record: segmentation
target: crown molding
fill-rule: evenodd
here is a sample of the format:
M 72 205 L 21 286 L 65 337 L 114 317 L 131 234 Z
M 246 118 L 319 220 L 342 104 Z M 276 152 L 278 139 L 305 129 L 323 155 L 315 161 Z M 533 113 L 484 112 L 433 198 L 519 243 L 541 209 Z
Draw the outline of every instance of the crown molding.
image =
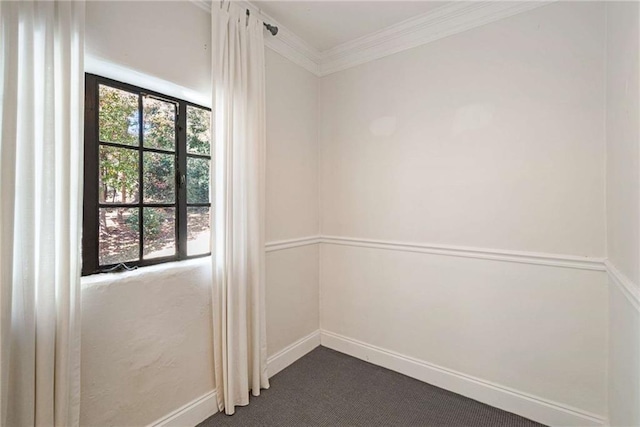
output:
M 322 61 L 322 55 L 320 51 L 316 49 L 279 22 L 274 18 L 261 10 L 258 5 L 245 0 L 231 0 L 238 4 L 251 10 L 255 15 L 260 17 L 265 22 L 269 23 L 278 27 L 278 32 L 277 36 L 267 35 L 264 40 L 267 47 L 280 54 L 291 61 L 317 76 L 320 76 L 320 65 Z
M 363 37 L 342 44 L 323 52 L 320 74 L 326 75 L 425 44 L 518 14 L 544 6 L 553 2 L 547 1 L 503 2 L 499 1 L 483 1 L 481 2 L 455 2 L 437 8 L 432 11 L 404 21 Z
M 211 0 L 190 0 L 191 3 L 200 8 L 210 13 L 211 11 Z
M 273 19 L 268 18 L 267 21 L 277 26 L 279 30 L 277 36 L 268 35 L 265 39 L 265 45 L 269 48 L 310 72 L 317 76 L 320 76 L 321 53 L 306 43 L 306 42 Z
M 260 16 L 266 21 L 278 26 L 279 30 L 277 37 L 264 37 L 266 46 L 319 77 L 341 71 L 377 59 L 422 45 L 493 22 L 547 5 L 557 0 L 547 1 L 477 1 L 453 2 L 373 33 L 342 44 L 322 52 L 311 46 L 272 17 L 261 11 L 257 5 L 247 1 L 234 1 Z M 207 11 L 211 12 L 211 0 L 189 0 L 195 5 Z
M 261 11 L 259 7 L 250 2 L 238 0 L 233 0 L 234 3 L 247 8 L 254 14 L 261 17 L 262 20 L 278 27 L 279 30 L 277 36 L 265 35 L 265 46 L 276 52 L 315 75 L 320 76 L 321 53 L 294 33 L 289 30 L 272 17 Z M 190 0 L 192 4 L 210 13 L 211 11 L 212 0 Z

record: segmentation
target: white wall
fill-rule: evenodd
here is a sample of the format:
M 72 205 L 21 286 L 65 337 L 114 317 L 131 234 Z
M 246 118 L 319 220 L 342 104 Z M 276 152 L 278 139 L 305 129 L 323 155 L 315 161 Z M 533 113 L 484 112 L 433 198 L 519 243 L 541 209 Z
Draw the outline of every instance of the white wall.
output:
M 603 3 L 563 3 L 554 4 L 321 78 L 321 173 L 321 234 L 366 239 L 570 255 L 597 259 L 605 255 L 604 86 L 605 11 Z M 598 418 L 606 417 L 606 354 L 607 338 L 606 275 L 602 272 L 368 248 L 324 244 L 321 249 L 321 326 L 323 330 L 496 384 Z
M 266 52 L 267 134 L 268 144 L 267 153 L 267 241 L 277 241 L 317 235 L 319 227 L 318 194 L 318 147 L 317 143 L 318 129 L 318 78 L 312 74 L 276 53 L 267 48 Z
M 133 273 L 86 279 L 83 287 L 82 370 L 81 424 L 86 426 L 107 425 L 146 425 L 159 419 L 213 389 L 209 284 L 210 268 L 201 261 L 142 268 Z M 163 2 L 87 2 L 86 54 L 91 56 L 90 71 L 99 72 L 106 62 L 119 67 L 102 68 L 104 75 L 177 96 L 210 97 L 210 15 L 189 2 Z M 267 239 L 273 241 L 306 237 L 318 233 L 317 128 L 317 78 L 272 51 L 267 50 Z M 317 247 L 309 246 L 276 251 L 267 253 L 267 318 L 268 352 L 270 356 L 317 329 L 319 322 Z
M 564 255 L 597 259 L 606 255 L 635 288 L 640 280 L 638 142 L 638 45 L 638 4 L 566 3 L 554 4 L 322 78 L 318 78 L 267 49 L 267 240 L 282 241 L 321 234 L 388 241 Z M 457 373 L 571 413 L 596 419 L 607 417 L 607 350 L 609 354 L 609 399 L 611 425 L 640 425 L 639 310 L 613 280 L 607 305 L 606 275 L 600 271 L 457 257 L 364 247 L 323 244 L 267 252 L 267 323 L 269 356 L 321 327 L 328 333 Z M 82 425 L 137 425 L 152 422 L 212 389 L 207 266 L 194 261 L 169 271 L 158 267 L 111 279 L 89 279 L 83 291 Z M 209 14 L 186 2 L 89 2 L 87 6 L 87 54 L 138 72 L 131 83 L 156 85 L 166 80 L 206 99 L 209 93 Z
M 211 58 L 210 43 L 211 37 L 210 14 L 203 10 L 179 1 L 154 2 L 140 1 L 115 2 L 103 1 L 90 1 L 86 8 L 86 26 L 85 53 L 90 56 L 100 58 L 116 64 L 192 90 L 210 95 L 211 84 L 210 80 Z
M 561 4 L 546 7 L 325 77 L 322 81 L 322 230 L 327 234 L 593 256 L 604 256 L 604 136 L 603 45 L 604 23 L 602 5 Z
M 607 250 L 609 262 L 632 292 L 626 291 L 620 280 L 610 277 L 609 399 L 610 413 L 610 425 L 615 426 L 640 426 L 640 302 L 637 295 L 640 295 L 640 166 L 639 51 L 639 31 L 640 9 L 637 2 L 608 2 L 607 7 L 607 227 Z
M 207 281 L 211 275 L 210 263 L 205 259 L 173 264 L 171 270 L 157 265 L 112 278 L 92 276 L 83 280 L 82 309 L 81 426 L 140 426 L 149 424 L 190 401 L 214 389 L 210 294 Z
M 318 235 L 318 175 L 317 122 L 318 87 L 317 77 L 267 48 L 266 52 L 267 112 L 267 241 L 273 242 Z M 267 253 L 267 317 L 268 353 L 272 355 L 301 338 L 317 330 L 319 326 L 318 246 L 304 246 Z

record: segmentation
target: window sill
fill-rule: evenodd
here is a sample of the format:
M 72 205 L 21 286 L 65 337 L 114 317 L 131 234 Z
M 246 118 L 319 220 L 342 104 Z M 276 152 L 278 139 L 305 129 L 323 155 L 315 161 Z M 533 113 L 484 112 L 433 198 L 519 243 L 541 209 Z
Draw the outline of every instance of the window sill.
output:
M 81 287 L 88 287 L 108 285 L 122 281 L 153 280 L 158 277 L 182 274 L 211 266 L 211 256 L 205 256 L 200 258 L 164 263 L 155 265 L 140 267 L 131 271 L 104 273 L 100 273 L 81 277 Z

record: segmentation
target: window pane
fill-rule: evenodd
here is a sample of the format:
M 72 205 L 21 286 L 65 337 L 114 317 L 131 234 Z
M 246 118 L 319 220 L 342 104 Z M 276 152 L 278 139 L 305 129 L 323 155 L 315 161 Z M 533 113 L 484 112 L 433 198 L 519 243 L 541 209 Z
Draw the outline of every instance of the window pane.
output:
M 145 207 L 143 211 L 144 242 L 143 257 L 146 259 L 163 257 L 175 255 L 176 251 L 175 226 L 175 208 L 153 208 Z
M 189 157 L 187 160 L 187 203 L 209 203 L 209 170 L 210 160 L 208 159 L 196 158 Z
M 144 202 L 153 203 L 175 203 L 175 155 L 150 152 L 143 152 L 143 164 Z
M 99 85 L 99 141 L 117 143 L 128 145 L 139 145 L 139 124 L 138 95 L 108 86 Z
M 187 255 L 196 255 L 210 253 L 210 207 L 187 207 L 187 224 L 188 230 Z
M 176 108 L 175 104 L 145 96 L 143 99 L 143 143 L 145 147 L 149 147 L 175 151 L 175 112 Z
M 138 158 L 139 154 L 137 150 L 101 145 L 99 149 L 99 201 L 102 203 L 137 203 L 139 195 L 138 170 L 139 169 Z
M 99 208 L 99 265 L 106 265 L 138 260 L 139 256 L 139 245 L 138 208 Z
M 191 153 L 209 155 L 210 151 L 211 127 L 210 123 L 211 119 L 211 112 L 203 109 L 191 106 L 187 106 L 187 151 Z

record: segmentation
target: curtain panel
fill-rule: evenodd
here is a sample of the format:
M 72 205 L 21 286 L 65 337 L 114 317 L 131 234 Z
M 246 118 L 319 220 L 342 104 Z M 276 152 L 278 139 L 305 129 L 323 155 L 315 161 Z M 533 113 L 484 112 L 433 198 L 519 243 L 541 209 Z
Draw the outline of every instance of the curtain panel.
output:
M 80 252 L 83 158 L 84 44 L 84 3 L 79 1 L 0 2 L 0 362 L 0 424 L 7 426 L 77 426 L 79 421 L 80 385 Z
M 263 34 L 263 23 L 254 16 L 247 17 L 245 9 L 231 2 L 213 2 L 212 6 L 212 78 L 215 139 L 215 171 L 212 175 L 214 192 L 213 261 L 214 276 L 212 292 L 215 378 L 218 395 L 218 406 L 228 414 L 233 414 L 237 405 L 248 405 L 250 392 L 256 397 L 262 388 L 268 388 L 265 312 L 265 174 L 266 129 L 265 120 L 265 68 Z

